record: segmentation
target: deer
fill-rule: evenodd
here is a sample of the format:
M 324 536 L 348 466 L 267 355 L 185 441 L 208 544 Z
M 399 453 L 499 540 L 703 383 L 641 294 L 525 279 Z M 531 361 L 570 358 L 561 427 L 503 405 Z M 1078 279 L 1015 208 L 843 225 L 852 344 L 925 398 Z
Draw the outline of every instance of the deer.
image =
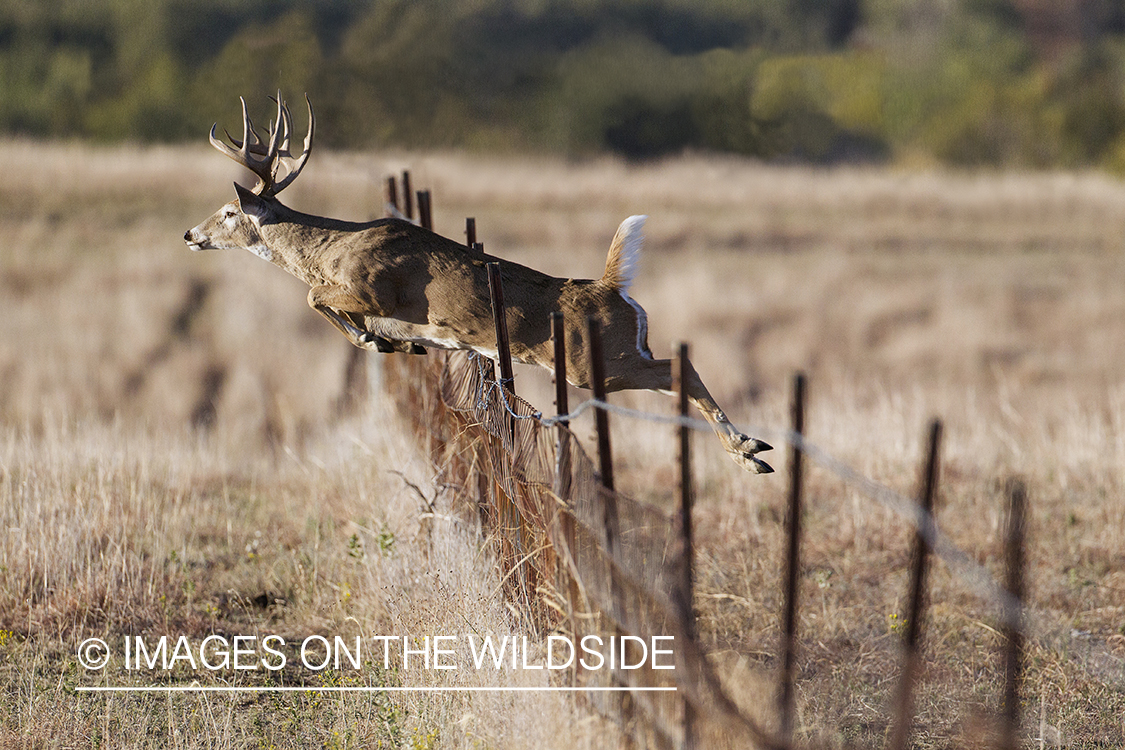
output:
M 648 345 L 648 314 L 630 295 L 643 239 L 644 215 L 626 217 L 613 237 L 602 276 L 598 279 L 557 278 L 507 260 L 476 251 L 400 217 L 355 222 L 309 215 L 284 206 L 276 197 L 298 177 L 309 159 L 315 127 L 312 105 L 307 95 L 309 125 L 300 156 L 291 152 L 292 114 L 278 91 L 276 116 L 263 140 L 256 131 L 242 98 L 242 141 L 225 132 L 229 144 L 216 136 L 217 122 L 209 133 L 210 145 L 257 176 L 257 185 L 249 189 L 234 183 L 236 197 L 183 236 L 190 250 L 247 250 L 310 285 L 306 302 L 355 346 L 377 352 L 425 353 L 427 347 L 446 350 L 467 350 L 496 360 L 497 345 L 491 307 L 487 263 L 499 263 L 503 284 L 512 359 L 551 370 L 554 364 L 549 315 L 554 311 L 563 313 L 567 380 L 574 387 L 589 389 L 587 316 L 594 317 L 602 329 L 606 391 L 639 390 L 671 391 L 671 360 L 655 358 Z M 753 474 L 771 473 L 773 469 L 756 455 L 772 447 L 737 430 L 708 391 L 697 372 L 688 363 L 684 379 L 689 399 L 712 427 L 735 462 Z

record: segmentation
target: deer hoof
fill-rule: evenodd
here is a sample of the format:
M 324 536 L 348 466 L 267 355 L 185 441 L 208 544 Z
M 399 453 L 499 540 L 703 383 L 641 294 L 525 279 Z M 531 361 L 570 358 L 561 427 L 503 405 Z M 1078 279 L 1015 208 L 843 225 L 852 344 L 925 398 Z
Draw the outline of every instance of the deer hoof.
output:
M 731 455 L 735 462 L 751 473 L 758 474 L 766 474 L 773 473 L 774 469 L 767 463 L 747 453 L 740 453 L 732 452 Z
M 385 339 L 370 332 L 364 332 L 357 338 L 361 347 L 369 350 L 373 350 L 382 353 L 389 353 L 395 351 L 390 342 Z
M 742 433 L 738 433 L 732 437 L 732 449 L 743 454 L 750 455 L 771 450 L 774 448 L 769 444 L 756 438 L 752 438 Z
M 767 463 L 752 456 L 750 460 L 753 465 L 753 473 L 764 474 L 774 473 L 774 469 Z

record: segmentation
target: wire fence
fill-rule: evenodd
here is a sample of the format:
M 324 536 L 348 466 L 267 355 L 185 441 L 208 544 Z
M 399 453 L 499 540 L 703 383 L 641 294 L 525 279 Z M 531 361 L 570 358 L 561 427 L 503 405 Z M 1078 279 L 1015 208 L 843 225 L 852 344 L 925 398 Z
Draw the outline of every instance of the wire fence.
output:
M 496 379 L 469 354 L 459 352 L 428 357 L 390 357 L 384 361 L 383 383 L 409 418 L 446 483 L 451 483 L 476 503 L 483 529 L 495 544 L 508 600 L 519 603 L 531 626 L 542 633 L 562 629 L 577 643 L 589 635 L 606 642 L 627 636 L 623 663 L 644 663 L 639 669 L 575 669 L 570 676 L 575 684 L 587 686 L 676 687 L 676 693 L 645 692 L 596 694 L 600 710 L 615 717 L 644 747 L 681 747 L 686 702 L 694 713 L 697 733 L 726 746 L 776 746 L 780 744 L 744 715 L 723 692 L 692 631 L 670 596 L 682 574 L 683 548 L 673 516 L 604 487 L 594 464 L 564 424 L 543 425 L 529 403 L 496 387 Z M 653 649 L 653 637 L 672 637 L 674 669 L 657 669 L 636 649 Z
M 907 636 L 889 748 L 905 747 L 908 743 L 920 626 L 924 618 L 927 555 L 937 554 L 977 596 L 992 604 L 1006 641 L 1003 731 L 1000 747 L 1015 747 L 1021 641 L 1026 612 L 1021 600 L 1025 491 L 1019 482 L 1009 484 L 1008 575 L 1004 587 L 940 531 L 930 511 L 938 480 L 941 424 L 934 421 L 922 470 L 923 488 L 918 502 L 863 475 L 803 437 L 804 376 L 795 378 L 792 427 L 787 430 L 753 428 L 751 432 L 791 450 L 785 607 L 778 727 L 766 729 L 747 716 L 725 693 L 697 638 L 692 607 L 691 479 L 686 436 L 680 443 L 680 513 L 669 513 L 613 490 L 607 427 L 599 439 L 598 464 L 587 455 L 567 425 L 587 410 L 673 425 L 683 431 L 713 429 L 705 422 L 687 417 L 684 398 L 679 416 L 658 415 L 609 405 L 595 387 L 595 396 L 567 413 L 564 388 L 558 398 L 563 414 L 547 417 L 513 393 L 510 363 L 501 362 L 502 376 L 497 379 L 492 361 L 470 352 L 431 352 L 431 357 L 393 356 L 382 358 L 382 382 L 416 432 L 440 475 L 439 481 L 473 504 L 499 562 L 504 593 L 532 630 L 543 634 L 565 630 L 575 644 L 588 637 L 620 646 L 615 669 L 587 668 L 577 659 L 568 677 L 575 686 L 641 688 L 666 687 L 676 691 L 589 691 L 588 700 L 605 716 L 612 717 L 640 748 L 792 747 L 792 655 L 796 647 L 803 456 L 912 523 L 916 531 L 911 570 Z M 674 669 L 655 669 L 656 659 L 642 657 L 670 636 Z M 492 288 L 499 352 L 506 350 L 502 292 Z M 422 225 L 429 226 L 430 196 L 419 194 Z M 388 181 L 389 204 L 397 205 L 392 179 Z M 475 222 L 469 221 L 466 234 L 475 240 Z M 556 340 L 556 363 L 565 359 Z M 596 357 L 591 355 L 591 372 L 596 374 Z

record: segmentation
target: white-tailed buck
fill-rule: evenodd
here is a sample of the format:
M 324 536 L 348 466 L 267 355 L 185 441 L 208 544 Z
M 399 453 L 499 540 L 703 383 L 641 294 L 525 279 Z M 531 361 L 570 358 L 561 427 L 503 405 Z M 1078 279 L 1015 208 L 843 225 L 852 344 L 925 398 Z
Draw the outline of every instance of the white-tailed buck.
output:
M 216 138 L 214 126 L 209 137 L 213 146 L 257 175 L 258 183 L 251 191 L 235 184 L 237 197 L 183 237 L 191 250 L 244 248 L 311 285 L 307 302 L 358 347 L 379 351 L 424 352 L 423 347 L 470 350 L 492 357 L 497 356 L 486 263 L 500 263 L 512 357 L 520 362 L 553 368 L 549 313 L 560 310 L 564 315 L 568 380 L 577 387 L 589 388 L 587 316 L 594 316 L 602 326 L 607 390 L 643 389 L 670 390 L 670 360 L 655 360 L 647 345 L 647 314 L 628 294 L 642 240 L 643 215 L 623 221 L 611 244 L 603 277 L 593 280 L 555 278 L 515 263 L 468 250 L 464 245 L 395 217 L 357 223 L 307 215 L 283 206 L 275 196 L 295 180 L 308 160 L 314 131 L 313 111 L 309 103 L 309 131 L 299 158 L 289 152 L 293 118 L 278 94 L 276 119 L 265 142 L 258 136 L 243 104 L 243 137 L 229 145 Z M 686 385 L 691 400 L 711 424 L 733 458 L 752 473 L 767 473 L 773 470 L 754 455 L 771 447 L 736 430 L 693 370 L 689 371 Z

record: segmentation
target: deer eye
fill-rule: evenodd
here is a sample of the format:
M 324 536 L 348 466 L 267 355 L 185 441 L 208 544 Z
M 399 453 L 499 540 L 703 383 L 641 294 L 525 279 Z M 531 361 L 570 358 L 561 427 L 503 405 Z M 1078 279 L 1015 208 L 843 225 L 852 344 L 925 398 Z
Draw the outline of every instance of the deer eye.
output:
M 233 208 L 226 208 L 223 213 L 223 219 L 229 219 L 234 217 L 237 215 L 237 211 Z

